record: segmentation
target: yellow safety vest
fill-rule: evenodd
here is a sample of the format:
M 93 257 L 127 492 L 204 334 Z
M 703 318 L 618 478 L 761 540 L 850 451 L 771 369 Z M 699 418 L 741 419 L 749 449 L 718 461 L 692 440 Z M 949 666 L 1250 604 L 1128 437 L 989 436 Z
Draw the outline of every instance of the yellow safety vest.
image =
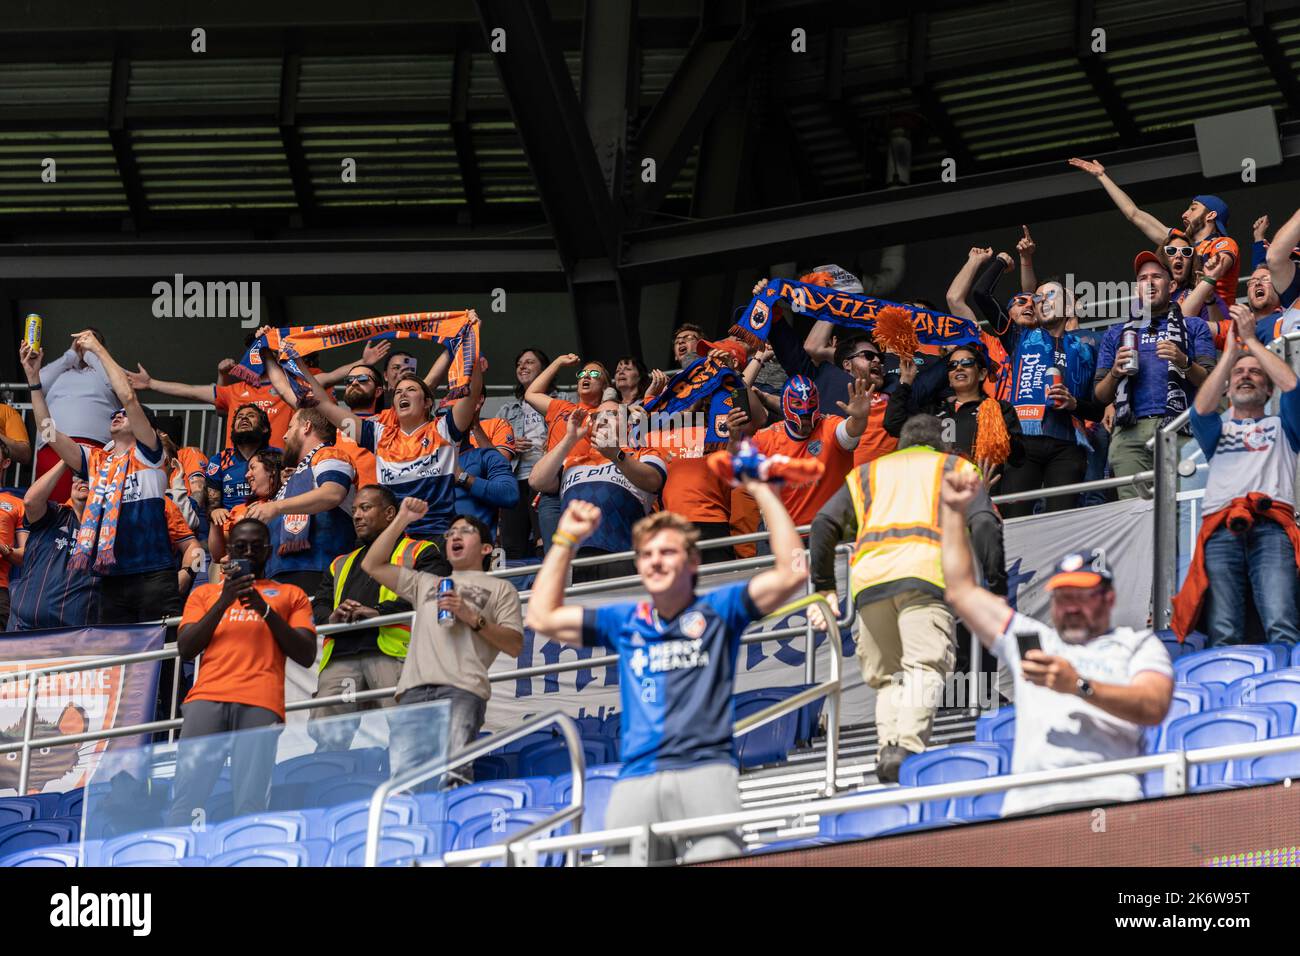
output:
M 390 624 L 379 628 L 377 642 L 379 650 L 389 656 L 404 660 L 408 651 L 410 639 L 410 624 Z M 389 560 L 395 566 L 413 568 L 419 555 L 428 547 L 436 547 L 433 542 L 402 537 Z M 334 579 L 334 608 L 338 607 L 342 600 L 346 580 L 357 557 L 363 549 L 359 548 L 349 553 L 336 557 L 331 563 L 331 569 Z M 332 654 L 333 638 L 329 637 L 324 642 L 320 671 L 326 667 Z M 378 602 L 383 603 L 397 600 L 399 596 L 394 592 L 381 585 Z
M 882 598 L 909 586 L 942 595 L 945 587 L 941 561 L 941 534 L 939 520 L 940 491 L 943 474 L 954 467 L 973 467 L 958 456 L 935 451 L 927 446 L 913 446 L 878 458 L 851 471 L 846 478 L 857 520 L 858 532 L 850 562 L 850 594 L 855 603 L 864 593 L 868 599 Z

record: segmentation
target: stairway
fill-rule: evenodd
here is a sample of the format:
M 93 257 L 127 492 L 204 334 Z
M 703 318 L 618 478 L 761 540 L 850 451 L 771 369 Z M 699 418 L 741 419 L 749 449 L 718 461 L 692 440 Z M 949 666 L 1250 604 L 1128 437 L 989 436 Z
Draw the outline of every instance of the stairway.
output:
M 818 736 L 808 747 L 793 750 L 785 763 L 756 769 L 742 773 L 739 784 L 742 805 L 746 810 L 803 803 L 820 797 L 825 777 L 826 739 Z M 841 728 L 837 775 L 838 795 L 881 789 L 890 785 L 879 783 L 875 775 L 877 736 L 874 724 Z M 930 747 L 973 741 L 975 718 L 967 708 L 942 710 L 936 715 Z M 746 842 L 756 845 L 775 841 L 817 835 L 819 817 L 810 814 L 798 827 L 784 827 L 780 819 L 746 825 L 743 829 Z

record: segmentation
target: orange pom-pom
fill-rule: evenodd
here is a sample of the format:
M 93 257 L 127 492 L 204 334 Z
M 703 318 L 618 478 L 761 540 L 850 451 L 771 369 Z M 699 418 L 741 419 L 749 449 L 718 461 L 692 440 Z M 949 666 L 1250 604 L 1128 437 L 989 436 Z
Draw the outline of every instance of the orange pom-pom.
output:
M 896 306 L 889 306 L 880 310 L 877 316 L 873 335 L 880 347 L 904 359 L 911 359 L 920 347 L 912 315 L 906 309 Z
M 832 275 L 827 272 L 814 272 L 800 276 L 798 281 L 808 284 L 826 287 L 831 287 L 834 281 Z
M 975 461 L 980 464 L 1001 465 L 1010 457 L 1010 438 L 998 400 L 986 398 L 981 403 L 977 412 L 976 427 L 976 436 L 972 451 Z

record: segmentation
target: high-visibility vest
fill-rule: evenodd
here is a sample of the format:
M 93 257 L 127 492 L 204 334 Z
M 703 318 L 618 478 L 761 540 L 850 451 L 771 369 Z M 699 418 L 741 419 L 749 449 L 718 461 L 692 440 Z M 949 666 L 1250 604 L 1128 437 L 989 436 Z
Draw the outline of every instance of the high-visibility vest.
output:
M 404 660 L 408 652 L 411 628 L 409 624 L 391 624 L 379 627 L 377 643 L 379 650 L 389 656 Z M 390 563 L 396 566 L 413 568 L 418 557 L 427 547 L 436 547 L 432 541 L 414 539 L 404 536 L 399 542 L 390 559 Z M 350 553 L 336 557 L 331 563 L 331 569 L 334 579 L 334 607 L 337 608 L 342 601 L 346 580 L 362 548 L 358 548 Z M 320 671 L 326 667 L 332 654 L 333 637 L 324 640 Z M 397 600 L 399 596 L 381 584 L 378 602 L 383 603 Z
M 912 587 L 942 595 L 945 587 L 941 561 L 940 490 L 944 472 L 957 467 L 972 467 L 965 459 L 924 446 L 913 446 L 880 457 L 851 471 L 846 478 L 859 528 L 850 562 L 849 592 L 855 604 L 862 593 L 872 600 Z

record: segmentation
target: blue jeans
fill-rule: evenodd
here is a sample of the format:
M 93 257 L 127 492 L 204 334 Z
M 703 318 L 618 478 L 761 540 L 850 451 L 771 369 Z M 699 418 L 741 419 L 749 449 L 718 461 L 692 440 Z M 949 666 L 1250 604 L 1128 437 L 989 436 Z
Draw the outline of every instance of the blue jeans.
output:
M 1103 426 L 1089 431 L 1092 448 L 1087 457 L 1087 466 L 1083 481 L 1095 481 L 1106 477 L 1111 435 Z M 1079 495 L 1079 507 L 1086 507 L 1107 503 L 1109 491 L 1089 491 Z
M 425 685 L 410 688 L 403 692 L 400 704 L 407 705 L 445 699 L 450 701 L 447 729 L 446 753 L 448 757 L 476 740 L 484 722 L 487 701 L 464 689 L 448 685 Z M 437 751 L 437 741 L 417 733 L 415 727 L 403 726 L 394 734 L 398 739 L 390 741 L 390 765 L 393 776 L 433 759 Z M 449 785 L 473 782 L 473 764 L 463 764 L 439 778 L 434 787 L 445 790 Z
M 539 498 L 537 508 L 538 524 L 542 540 L 543 556 L 548 552 L 552 544 L 552 537 L 558 528 L 561 512 L 561 500 L 559 495 L 542 493 Z
M 1248 581 L 1267 641 L 1294 645 L 1300 637 L 1297 625 L 1297 571 L 1294 548 L 1284 528 L 1273 521 L 1261 518 L 1244 534 L 1235 534 L 1225 526 L 1215 532 L 1204 545 L 1204 559 L 1209 579 L 1209 604 L 1204 618 L 1210 646 L 1242 643 L 1246 617 L 1246 585 Z

